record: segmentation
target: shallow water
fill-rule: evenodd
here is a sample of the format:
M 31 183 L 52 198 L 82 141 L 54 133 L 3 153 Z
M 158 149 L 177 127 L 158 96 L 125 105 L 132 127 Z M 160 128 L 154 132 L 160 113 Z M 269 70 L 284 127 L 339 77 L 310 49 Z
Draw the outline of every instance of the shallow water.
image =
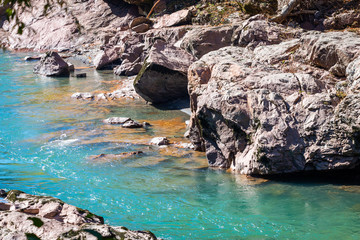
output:
M 111 91 L 123 80 L 108 72 L 98 73 L 90 69 L 84 69 L 88 74 L 87 79 L 58 79 L 38 77 L 32 74 L 32 63 L 22 61 L 23 54 L 0 53 L 0 188 L 24 190 L 28 193 L 55 196 L 69 203 L 89 210 L 104 217 L 109 224 L 126 226 L 131 229 L 150 230 L 160 237 L 167 239 L 360 239 L 360 187 L 313 183 L 284 183 L 258 180 L 207 169 L 203 154 L 181 149 L 149 147 L 147 144 L 153 136 L 168 136 L 172 142 L 181 142 L 188 116 L 180 111 L 161 111 L 140 101 L 94 102 L 70 100 L 71 94 L 78 91 Z M 150 122 L 153 126 L 147 130 L 123 129 L 116 126 L 105 126 L 101 120 L 112 116 L 125 116 Z M 101 161 L 91 160 L 90 156 L 105 153 L 113 154 L 142 150 L 143 155 L 114 160 Z

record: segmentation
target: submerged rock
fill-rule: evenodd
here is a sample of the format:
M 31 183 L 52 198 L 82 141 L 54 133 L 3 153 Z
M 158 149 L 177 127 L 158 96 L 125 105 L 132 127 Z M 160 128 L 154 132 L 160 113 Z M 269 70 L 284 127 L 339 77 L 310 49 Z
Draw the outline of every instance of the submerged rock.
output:
M 133 152 L 126 152 L 118 154 L 102 154 L 94 156 L 90 156 L 89 159 L 99 161 L 106 161 L 122 159 L 128 157 L 136 155 L 139 155 L 143 153 L 142 151 L 135 151 Z
M 103 120 L 103 123 L 110 124 L 124 124 L 126 122 L 131 120 L 130 118 L 124 117 L 113 117 Z
M 161 40 L 156 40 L 156 41 L 151 49 L 148 57 L 145 61 L 140 72 L 134 82 L 135 89 L 138 94 L 147 101 L 154 103 L 161 103 L 166 102 L 187 96 L 187 70 L 190 65 L 195 59 L 190 54 L 183 50 L 167 44 L 167 43 Z
M 54 52 L 48 52 L 42 57 L 41 57 L 40 61 L 34 68 L 34 73 L 50 77 L 68 77 L 70 74 L 69 67 L 67 63 L 62 59 L 58 53 Z
M 153 240 L 158 239 L 151 232 L 145 231 L 131 231 L 124 227 L 116 227 L 105 225 L 103 218 L 88 211 L 68 204 L 56 198 L 51 197 L 30 195 L 20 191 L 13 190 L 6 193 L 6 198 L 7 202 L 0 205 L 0 238 L 5 239 L 91 239 L 95 238 L 100 239 L 144 239 Z

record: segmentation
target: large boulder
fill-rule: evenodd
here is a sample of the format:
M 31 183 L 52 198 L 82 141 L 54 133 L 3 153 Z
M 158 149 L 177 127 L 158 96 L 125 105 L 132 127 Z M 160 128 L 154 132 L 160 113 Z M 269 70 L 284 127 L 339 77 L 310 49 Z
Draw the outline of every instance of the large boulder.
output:
M 231 45 L 231 40 L 233 32 L 233 26 L 218 26 L 216 27 L 204 27 L 196 28 L 186 33 L 181 43 L 181 48 L 185 49 L 194 56 L 198 58 L 202 57 L 204 55 L 209 52 L 220 49 L 220 48 Z
M 285 72 L 266 61 L 259 61 L 255 53 L 247 48 L 235 47 L 226 47 L 203 56 L 200 60 L 191 65 L 188 72 L 192 114 L 190 124 L 190 139 L 198 150 L 205 150 L 210 166 L 230 169 L 245 174 L 264 175 L 289 173 L 309 171 L 332 171 L 357 168 L 360 163 L 360 124 L 356 116 L 360 115 L 359 100 L 359 95 L 350 93 L 346 97 L 340 96 L 333 90 L 325 89 L 323 83 L 309 73 L 300 71 L 296 72 Z M 284 44 L 284 49 L 290 47 Z
M 149 55 L 144 62 L 141 70 L 134 82 L 134 86 L 137 93 L 147 101 L 154 103 L 161 103 L 166 102 L 187 96 L 187 70 L 191 63 L 195 60 L 193 56 L 183 50 L 170 45 L 161 40 L 156 40 L 150 51 Z
M 68 77 L 70 74 L 69 67 L 67 63 L 62 59 L 58 53 L 54 52 L 47 52 L 40 60 L 39 62 L 34 68 L 33 72 L 44 76 L 53 77 Z
M 13 190 L 8 192 L 2 191 L 2 197 L 6 197 L 6 200 L 1 199 L 0 206 L 0 238 L 3 239 L 92 239 L 141 239 L 153 240 L 157 239 L 151 232 L 145 231 L 131 231 L 124 227 L 115 227 L 104 224 L 104 219 L 88 211 L 68 204 L 56 198 L 51 197 L 30 195 L 20 191 Z

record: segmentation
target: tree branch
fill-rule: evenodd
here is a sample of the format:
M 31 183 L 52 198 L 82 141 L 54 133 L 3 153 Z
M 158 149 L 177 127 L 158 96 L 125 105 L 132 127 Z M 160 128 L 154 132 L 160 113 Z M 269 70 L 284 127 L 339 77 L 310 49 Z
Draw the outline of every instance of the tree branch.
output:
M 290 0 L 288 4 L 283 8 L 280 14 L 275 17 L 269 20 L 271 21 L 279 23 L 282 23 L 290 14 L 292 10 L 300 4 L 301 0 Z

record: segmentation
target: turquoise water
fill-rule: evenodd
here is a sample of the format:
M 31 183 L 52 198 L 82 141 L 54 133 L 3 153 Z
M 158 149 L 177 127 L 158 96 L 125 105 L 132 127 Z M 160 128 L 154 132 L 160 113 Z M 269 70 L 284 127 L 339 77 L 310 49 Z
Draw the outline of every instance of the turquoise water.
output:
M 360 187 L 314 183 L 287 183 L 257 180 L 206 168 L 206 161 L 202 154 L 182 149 L 149 147 L 147 143 L 153 136 L 168 136 L 174 142 L 183 141 L 181 137 L 185 131 L 184 122 L 189 116 L 179 111 L 160 111 L 140 101 L 122 101 L 105 103 L 70 100 L 71 94 L 78 91 L 111 91 L 123 80 L 107 72 L 99 74 L 90 69 L 84 69 L 89 77 L 85 79 L 56 79 L 39 77 L 32 74 L 33 63 L 22 62 L 22 54 L 0 53 L 0 188 L 21 190 L 34 194 L 55 196 L 69 203 L 89 210 L 104 217 L 109 224 L 126 226 L 131 229 L 148 230 L 165 239 L 360 239 Z M 113 126 L 104 126 L 101 120 L 111 116 L 125 116 L 150 122 L 153 126 L 147 130 L 126 130 Z M 104 153 L 121 153 L 142 150 L 143 155 L 115 160 L 100 161 L 92 160 L 89 156 Z

